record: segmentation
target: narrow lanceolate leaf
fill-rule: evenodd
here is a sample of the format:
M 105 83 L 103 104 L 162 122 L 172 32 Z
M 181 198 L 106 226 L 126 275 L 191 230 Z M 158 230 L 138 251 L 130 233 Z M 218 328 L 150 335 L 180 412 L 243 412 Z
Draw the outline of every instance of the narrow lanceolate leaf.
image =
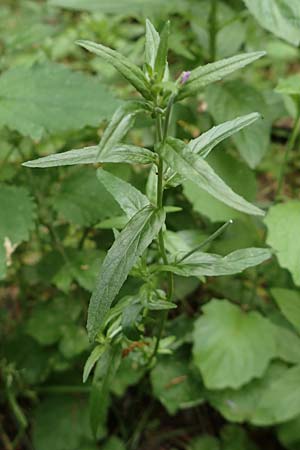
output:
M 77 44 L 91 52 L 96 54 L 104 60 L 114 66 L 117 71 L 141 93 L 143 97 L 147 99 L 151 99 L 150 88 L 148 81 L 140 68 L 131 62 L 126 58 L 118 52 L 100 44 L 95 43 L 90 41 L 82 40 L 78 40 Z
M 125 181 L 102 169 L 97 170 L 97 178 L 105 188 L 114 198 L 126 214 L 129 219 L 133 216 L 140 210 L 146 206 L 150 205 L 148 198 L 137 189 L 133 186 Z
M 175 263 L 167 265 L 159 266 L 159 271 L 167 271 L 175 273 L 182 276 L 198 276 L 219 276 L 236 274 L 250 267 L 252 267 L 262 263 L 271 257 L 271 253 L 268 249 L 260 248 L 247 248 L 239 250 L 233 252 L 224 257 L 219 255 L 206 253 L 198 251 L 194 253 L 179 263 Z
M 130 271 L 139 258 L 157 235 L 165 220 L 165 212 L 162 210 L 157 210 L 151 206 L 147 206 L 134 215 L 123 230 L 117 237 L 114 243 L 108 252 L 101 268 L 97 283 L 94 291 L 92 295 L 89 307 L 87 327 L 90 339 L 93 340 L 99 331 L 114 299 L 125 281 Z
M 244 67 L 265 55 L 265 52 L 252 52 L 238 55 L 199 67 L 191 71 L 191 73 L 187 82 L 183 84 L 177 98 L 179 100 L 195 94 L 199 90 L 212 83 L 222 79 L 236 70 Z
M 196 184 L 214 197 L 233 208 L 248 214 L 257 215 L 264 215 L 264 212 L 244 199 L 233 191 L 229 186 L 224 183 L 222 179 L 218 176 L 204 159 L 198 155 L 192 152 L 188 145 L 178 139 L 168 138 L 166 144 L 162 150 L 162 155 L 172 170 L 176 171 L 183 177 L 194 182 Z
M 142 111 L 144 111 L 145 105 L 140 101 L 130 101 L 132 102 L 127 102 L 119 107 L 114 114 L 112 118 L 104 132 L 99 145 L 99 154 L 101 153 L 103 155 L 108 152 L 125 137 L 128 132 L 132 126 L 134 122 L 135 116 Z
M 199 154 L 201 157 L 206 158 L 214 147 L 222 141 L 227 138 L 236 133 L 242 129 L 250 125 L 261 117 L 260 113 L 254 113 L 248 114 L 229 121 L 223 123 L 212 128 L 208 131 L 202 134 L 197 138 L 190 141 L 189 144 L 190 149 L 195 153 Z
M 216 389 L 232 388 L 237 389 L 246 384 L 254 378 L 259 378 L 263 375 L 272 359 L 276 357 L 276 343 L 271 322 L 257 312 L 245 313 L 242 309 L 226 300 L 213 299 L 202 308 L 204 313 L 196 322 L 194 328 L 194 340 L 193 355 L 195 364 L 201 372 L 205 386 L 209 389 Z
M 162 80 L 166 69 L 167 63 L 168 45 L 168 41 L 170 29 L 170 23 L 171 22 L 167 21 L 164 27 L 160 36 L 160 40 L 159 44 L 155 61 L 154 70 L 156 73 L 159 81 L 161 81 Z
M 103 155 L 99 153 L 99 147 L 97 146 L 85 147 L 81 149 L 77 149 L 51 155 L 26 162 L 21 165 L 33 168 L 44 168 L 62 166 L 84 164 L 107 163 L 120 163 L 143 164 L 150 164 L 155 162 L 155 154 L 147 149 L 131 145 L 119 144 Z
M 150 20 L 146 19 L 146 25 L 145 46 L 145 60 L 148 65 L 154 69 L 154 66 L 160 41 L 159 33 L 158 33 L 153 25 Z

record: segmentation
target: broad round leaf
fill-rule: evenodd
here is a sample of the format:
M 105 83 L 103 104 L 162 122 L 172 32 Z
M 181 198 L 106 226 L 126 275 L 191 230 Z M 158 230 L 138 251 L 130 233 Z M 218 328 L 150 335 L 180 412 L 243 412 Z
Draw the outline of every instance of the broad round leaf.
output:
M 222 389 L 227 387 L 238 388 L 245 384 L 254 378 L 262 376 L 270 361 L 276 354 L 276 345 L 271 323 L 257 312 L 246 313 L 226 300 L 213 300 L 203 307 L 204 314 L 195 323 L 193 352 L 194 360 L 202 375 L 206 387 L 210 389 Z
M 69 68 L 50 62 L 26 67 L 13 68 L 1 75 L 0 80 L 0 126 L 4 125 L 34 139 L 39 139 L 46 133 L 58 133 L 70 130 L 80 129 L 87 125 L 96 126 L 104 119 L 109 118 L 118 103 L 106 87 L 102 86 L 96 79 L 81 73 L 72 72 Z
M 279 204 L 271 207 L 264 221 L 266 223 L 268 230 L 267 243 L 275 250 L 280 266 L 287 269 L 291 272 L 295 284 L 300 285 L 300 241 L 297 237 L 299 233 L 300 225 L 300 200 L 292 200 L 284 204 Z
M 251 422 L 256 410 L 258 404 L 265 390 L 267 390 L 269 386 L 285 372 L 287 366 L 277 363 L 272 363 L 264 375 L 261 379 L 252 381 L 240 389 L 227 389 L 220 391 L 209 392 L 209 401 L 213 407 L 217 409 L 227 420 L 238 423 Z

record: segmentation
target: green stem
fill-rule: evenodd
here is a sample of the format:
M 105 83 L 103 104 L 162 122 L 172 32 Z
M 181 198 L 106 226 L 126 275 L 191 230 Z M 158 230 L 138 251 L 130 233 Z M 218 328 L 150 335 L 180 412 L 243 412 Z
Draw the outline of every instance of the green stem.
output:
M 158 113 L 156 120 L 156 129 L 158 145 L 164 145 L 167 138 L 172 109 L 175 97 L 171 96 L 168 103 L 164 125 L 163 128 L 162 123 L 161 117 Z M 157 208 L 163 208 L 163 194 L 164 190 L 163 175 L 164 169 L 163 160 L 160 154 L 159 157 L 158 167 L 157 190 Z M 154 349 L 152 354 L 149 359 L 148 364 L 150 367 L 152 361 L 155 357 L 158 351 L 159 346 L 167 318 L 169 312 L 165 311 L 162 314 L 158 332 Z M 159 232 L 158 239 L 159 247 L 160 251 L 164 264 L 168 264 L 168 260 L 165 248 L 163 232 L 162 228 Z M 167 298 L 170 302 L 173 296 L 174 284 L 173 274 L 170 271 L 168 274 L 168 289 Z
M 209 44 L 210 50 L 210 61 L 213 62 L 216 60 L 216 48 L 217 28 L 218 28 L 217 21 L 217 0 L 211 0 L 211 8 L 209 18 L 209 28 L 210 40 Z
M 281 196 L 283 185 L 286 170 L 289 156 L 290 153 L 294 148 L 300 129 L 300 107 L 298 107 L 297 117 L 296 118 L 292 132 L 288 140 L 285 151 L 284 159 L 281 168 L 280 173 L 278 178 L 278 182 L 277 189 L 275 197 L 275 201 L 279 201 Z

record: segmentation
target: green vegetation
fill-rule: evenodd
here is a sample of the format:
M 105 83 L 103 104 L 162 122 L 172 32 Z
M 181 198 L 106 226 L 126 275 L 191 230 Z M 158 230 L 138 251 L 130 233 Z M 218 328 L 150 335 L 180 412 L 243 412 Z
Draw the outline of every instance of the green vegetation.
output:
M 300 77 L 299 72 L 300 10 L 297 0 L 175 0 L 169 3 L 155 0 L 64 0 L 32 1 L 5 0 L 0 12 L 0 282 L 0 382 L 0 439 L 3 450 L 298 450 L 300 445 L 300 209 L 299 191 Z

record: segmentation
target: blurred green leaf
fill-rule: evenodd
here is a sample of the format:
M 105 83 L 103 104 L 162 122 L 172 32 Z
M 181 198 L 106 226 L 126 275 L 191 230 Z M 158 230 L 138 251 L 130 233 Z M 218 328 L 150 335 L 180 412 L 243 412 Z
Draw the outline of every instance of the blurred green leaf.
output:
M 95 170 L 91 168 L 85 168 L 72 171 L 65 177 L 61 184 L 57 193 L 53 195 L 51 201 L 59 216 L 72 223 L 82 226 L 86 226 L 94 224 L 103 219 L 114 216 L 120 215 L 121 210 L 111 195 L 104 189 L 101 186 L 97 180 Z
M 102 86 L 96 79 L 81 73 L 74 72 L 64 66 L 49 62 L 28 67 L 19 67 L 8 70 L 0 76 L 0 126 L 6 126 L 36 140 L 40 140 L 45 133 L 55 134 L 67 131 L 80 129 L 87 125 L 96 126 L 105 118 L 109 118 L 118 103 L 106 87 Z
M 64 326 L 69 324 L 77 318 L 81 310 L 81 305 L 73 299 L 68 300 L 64 297 L 60 297 L 36 305 L 29 318 L 26 325 L 26 333 L 34 338 L 42 345 L 51 345 L 57 342 L 64 334 Z
M 245 4 L 261 26 L 266 29 L 295 46 L 298 47 L 300 42 L 300 6 L 298 0 L 244 0 Z
M 247 422 L 252 423 L 257 408 L 263 395 L 270 387 L 287 369 L 285 365 L 277 362 L 278 363 L 272 363 L 260 379 L 256 379 L 239 389 L 228 389 L 209 392 L 209 401 L 228 421 L 240 423 Z
M 299 96 L 300 94 L 300 74 L 295 74 L 279 80 L 279 82 L 276 88 L 276 91 L 282 94 L 294 96 Z
M 287 318 L 290 323 L 294 325 L 295 329 L 300 333 L 300 293 L 292 290 L 279 288 L 271 288 L 271 293 L 280 309 L 283 315 Z
M 0 184 L 0 208 L 1 212 L 0 223 L 0 279 L 4 277 L 6 272 L 6 267 L 11 264 L 12 255 L 17 245 L 29 239 L 30 233 L 34 229 L 35 211 L 35 205 L 28 190 L 24 187 L 8 186 L 10 185 Z
M 238 307 L 225 300 L 213 300 L 203 307 L 204 315 L 199 318 L 195 324 L 193 353 L 195 362 L 201 373 L 206 387 L 210 389 L 222 389 L 226 387 L 239 388 L 254 378 L 262 376 L 271 361 L 276 355 L 276 345 L 271 324 L 266 318 L 256 312 L 245 313 Z
M 88 407 L 86 399 L 67 396 L 59 396 L 45 397 L 35 410 L 34 414 L 33 441 L 35 448 L 39 450 L 79 450 L 84 444 L 93 443 L 88 418 Z M 102 436 L 104 430 L 102 426 Z
M 160 400 L 170 414 L 173 415 L 179 410 L 189 408 L 197 405 L 203 402 L 203 387 L 195 371 L 182 353 L 181 355 L 176 355 L 160 357 L 154 368 L 151 372 L 151 380 L 154 396 Z
M 234 80 L 221 85 L 217 85 L 209 88 L 206 92 L 209 109 L 213 117 L 216 122 L 222 122 L 234 119 L 235 117 L 250 113 L 253 111 L 258 111 L 263 116 L 263 120 L 258 121 L 250 127 L 240 131 L 232 138 L 240 153 L 243 158 L 251 168 L 256 167 L 268 150 L 270 140 L 271 124 L 269 117 L 268 107 L 261 93 L 255 87 L 240 80 Z
M 165 12 L 174 10 L 182 6 L 187 7 L 188 3 L 184 0 L 174 0 L 171 5 L 169 2 L 163 3 L 159 0 L 142 0 L 122 0 L 122 4 L 117 0 L 48 0 L 49 4 L 66 8 L 78 10 L 97 12 L 97 11 L 109 14 L 123 14 L 134 15 L 140 13 L 144 13 L 155 12 L 157 8 L 161 8 Z
M 300 241 L 294 238 L 298 235 L 298 231 L 300 228 L 300 201 L 296 200 L 291 200 L 283 204 L 279 204 L 271 207 L 264 221 L 268 229 L 267 242 L 275 251 L 280 266 L 287 269 L 291 272 L 295 284 L 300 285 Z
M 286 423 L 284 423 L 278 427 L 277 435 L 279 440 L 284 447 L 290 450 L 296 450 L 299 448 L 300 440 L 300 416 L 299 416 L 293 420 Z

